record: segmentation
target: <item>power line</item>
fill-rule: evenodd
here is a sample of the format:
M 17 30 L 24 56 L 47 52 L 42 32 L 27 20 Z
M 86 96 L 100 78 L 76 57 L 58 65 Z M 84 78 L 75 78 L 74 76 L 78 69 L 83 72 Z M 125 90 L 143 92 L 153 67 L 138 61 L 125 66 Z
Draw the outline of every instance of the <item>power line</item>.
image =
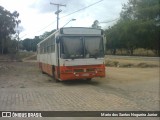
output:
M 101 0 L 96 2 L 92 4 L 90 4 L 90 5 L 80 9 L 71 13 L 70 13 L 67 15 L 60 17 L 60 19 L 61 19 L 68 16 L 80 11 L 86 9 L 90 7 L 103 1 L 104 0 Z M 48 27 L 52 24 L 56 22 L 57 21 L 55 21 L 51 23 L 45 27 L 38 31 L 38 32 L 42 31 L 42 30 L 47 28 Z
M 96 4 L 100 3 L 101 2 L 105 0 L 101 0 L 99 1 L 98 1 L 89 5 L 85 7 L 75 11 L 64 16 L 60 17 L 60 19 L 67 17 L 73 14 L 88 8 L 95 5 Z M 54 22 L 53 22 L 49 24 L 45 27 L 41 29 L 34 33 L 37 33 L 47 28 L 52 24 L 56 22 L 55 20 Z M 23 37 L 27 35 L 26 33 Z M 22 37 L 21 36 L 21 38 L 22 38 Z
M 32 33 L 37 33 L 47 28 L 51 25 L 56 22 L 56 20 L 52 22 L 46 26 L 35 32 Z M 21 39 L 27 35 L 27 33 L 23 35 L 20 39 Z
M 101 23 L 109 23 L 115 21 L 116 21 L 120 18 L 116 18 L 116 19 L 108 21 L 104 22 L 106 21 L 102 22 L 98 22 Z
M 49 3 L 52 5 L 56 5 L 57 7 L 57 11 L 55 13 L 57 16 L 57 30 L 59 29 L 58 25 L 59 27 L 59 13 L 63 10 L 61 10 L 58 8 L 62 6 L 65 7 L 66 5 L 61 4 Z
M 51 25 L 56 22 L 56 20 L 50 23 L 50 24 L 39 30 L 36 32 L 39 32 L 45 29 Z
M 66 15 L 61 17 L 60 19 L 64 18 L 65 17 L 69 16 L 77 12 L 81 11 L 90 7 L 103 1 L 104 0 L 101 0 L 96 2 L 92 4 L 90 4 L 90 5 L 80 9 Z
M 99 22 L 102 23 L 108 23 L 113 22 L 119 20 L 119 18 L 116 18 L 116 19 L 105 22 Z M 106 25 L 102 28 L 104 29 L 108 26 Z
M 104 0 L 99 0 L 101 1 L 98 1 L 85 7 L 75 11 L 64 16 L 60 17 L 60 19 L 64 18 L 75 13 L 88 8 L 103 1 Z M 44 29 L 45 29 L 51 25 L 52 24 L 56 22 L 57 21 L 55 21 L 51 23 L 45 27 L 38 31 L 38 32 L 43 30 Z

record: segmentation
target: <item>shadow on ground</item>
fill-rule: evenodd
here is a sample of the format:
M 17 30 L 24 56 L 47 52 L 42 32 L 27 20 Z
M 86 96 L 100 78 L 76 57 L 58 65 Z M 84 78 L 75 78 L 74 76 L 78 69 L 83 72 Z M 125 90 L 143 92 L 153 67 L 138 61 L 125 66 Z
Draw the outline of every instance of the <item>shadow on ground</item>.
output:
M 63 83 L 61 84 L 68 86 L 72 86 L 79 85 L 77 86 L 82 85 L 89 85 L 87 84 L 94 85 L 98 85 L 101 83 L 99 81 L 95 81 L 93 80 L 89 81 L 85 80 L 70 80 L 66 81 L 62 81 L 59 83 Z

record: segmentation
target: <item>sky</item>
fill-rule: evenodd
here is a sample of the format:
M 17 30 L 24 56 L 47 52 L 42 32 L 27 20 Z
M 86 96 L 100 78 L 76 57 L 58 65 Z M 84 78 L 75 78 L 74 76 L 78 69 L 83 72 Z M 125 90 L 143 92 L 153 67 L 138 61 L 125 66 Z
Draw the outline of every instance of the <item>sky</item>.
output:
M 19 16 L 19 20 L 20 18 L 21 22 L 18 29 L 20 32 L 20 39 L 22 40 L 26 38 L 33 38 L 36 36 L 42 35 L 44 32 L 49 31 L 56 29 L 57 24 L 56 21 L 57 17 L 55 13 L 57 10 L 57 6 L 49 4 L 52 3 L 56 3 L 65 5 L 67 6 L 62 6 L 61 5 L 60 10 L 62 10 L 59 15 L 60 19 L 59 20 L 59 28 L 64 26 L 66 24 L 65 28 L 66 27 L 91 27 L 91 26 L 95 20 L 98 20 L 100 23 L 99 25 L 104 29 L 116 23 L 116 21 L 110 22 L 107 21 L 111 21 L 119 18 L 119 15 L 122 9 L 122 4 L 126 4 L 128 0 L 0 0 L 0 5 L 11 12 L 17 11 L 20 15 Z M 76 12 L 75 11 L 79 10 L 86 7 L 88 7 L 87 8 L 80 11 Z M 77 19 L 74 21 L 68 22 L 72 19 Z M 102 23 L 100 22 L 109 22 L 108 23 Z M 86 6 L 91 6 L 89 7 Z M 72 14 L 69 13 L 74 13 Z

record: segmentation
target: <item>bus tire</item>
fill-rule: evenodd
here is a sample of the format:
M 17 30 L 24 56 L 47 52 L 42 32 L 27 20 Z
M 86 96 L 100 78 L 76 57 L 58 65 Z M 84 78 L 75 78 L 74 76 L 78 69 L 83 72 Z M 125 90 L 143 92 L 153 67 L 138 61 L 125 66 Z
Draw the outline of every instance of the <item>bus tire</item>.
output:
M 58 83 L 61 82 L 57 79 L 55 80 L 57 84 Z
M 42 74 L 47 74 L 42 70 L 41 70 Z
M 92 80 L 92 78 L 87 78 L 86 81 L 88 81 L 88 82 Z
M 56 71 L 54 71 L 53 74 L 53 78 L 57 84 L 59 81 L 56 77 Z

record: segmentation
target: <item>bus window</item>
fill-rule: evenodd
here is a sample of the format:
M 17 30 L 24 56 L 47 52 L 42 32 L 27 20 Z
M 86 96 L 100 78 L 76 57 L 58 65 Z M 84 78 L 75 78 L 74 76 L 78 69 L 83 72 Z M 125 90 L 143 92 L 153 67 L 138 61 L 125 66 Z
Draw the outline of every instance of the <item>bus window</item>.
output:
M 62 56 L 66 58 L 73 58 L 71 59 L 76 58 L 82 58 L 83 56 L 83 45 L 82 38 L 80 37 L 63 37 L 62 40 L 61 45 L 62 43 L 61 47 L 62 45 L 61 51 L 63 55 Z
M 99 36 L 95 37 L 97 36 L 82 37 L 68 36 L 70 37 L 66 36 L 68 37 L 63 37 L 61 41 L 61 57 L 64 58 L 72 58 L 70 59 L 77 58 L 93 58 L 102 57 L 104 56 L 104 52 L 103 45 L 102 37 Z
M 55 52 L 55 44 L 52 44 L 51 47 L 51 51 L 52 53 Z
M 85 51 L 85 57 L 95 57 L 95 58 L 99 57 L 103 57 L 103 42 L 101 37 L 85 37 L 84 40 L 85 45 L 84 43 Z

